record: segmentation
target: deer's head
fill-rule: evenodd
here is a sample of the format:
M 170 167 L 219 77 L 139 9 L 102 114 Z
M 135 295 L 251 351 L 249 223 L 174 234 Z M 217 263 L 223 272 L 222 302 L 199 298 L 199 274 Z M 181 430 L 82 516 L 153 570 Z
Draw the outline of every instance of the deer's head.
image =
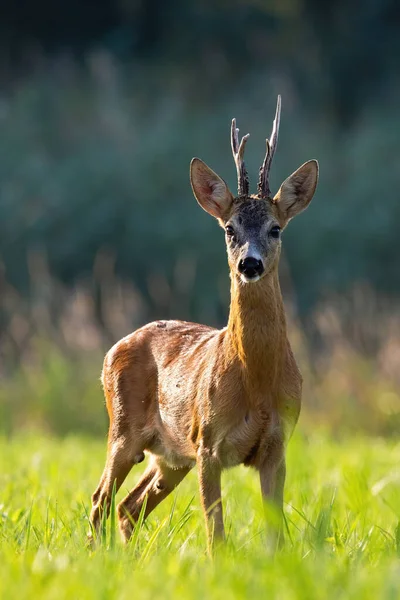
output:
M 272 161 L 276 149 L 279 130 L 281 99 L 278 95 L 277 109 L 270 140 L 266 140 L 267 148 L 265 157 L 261 167 L 257 195 L 249 194 L 249 179 L 243 158 L 244 150 L 249 134 L 242 138 L 240 144 L 235 119 L 232 120 L 231 139 L 232 149 L 238 176 L 238 196 L 233 196 L 226 183 L 200 159 L 193 158 L 190 168 L 190 177 L 194 194 L 201 207 L 216 218 L 225 230 L 229 264 L 232 273 L 243 283 L 256 282 L 277 266 L 281 247 L 281 232 L 286 226 L 289 220 L 307 208 L 314 194 L 318 178 L 318 164 L 316 160 L 311 160 L 302 165 L 284 181 L 276 195 L 272 197 L 269 185 L 269 174 Z

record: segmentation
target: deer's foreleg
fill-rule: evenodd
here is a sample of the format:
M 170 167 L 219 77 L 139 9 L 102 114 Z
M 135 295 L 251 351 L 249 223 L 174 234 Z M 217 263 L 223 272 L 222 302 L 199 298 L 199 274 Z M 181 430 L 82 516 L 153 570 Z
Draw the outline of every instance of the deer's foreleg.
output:
M 264 501 L 268 507 L 272 521 L 268 526 L 268 542 L 273 550 L 282 545 L 283 541 L 283 500 L 286 471 L 286 466 L 283 447 L 279 442 L 266 457 L 259 469 L 262 496 Z
M 200 493 L 203 509 L 205 514 L 209 549 L 210 550 L 215 546 L 216 542 L 224 540 L 225 536 L 223 520 L 223 515 L 221 495 L 221 466 L 218 460 L 209 449 L 202 447 L 199 451 L 197 460 L 198 466 Z

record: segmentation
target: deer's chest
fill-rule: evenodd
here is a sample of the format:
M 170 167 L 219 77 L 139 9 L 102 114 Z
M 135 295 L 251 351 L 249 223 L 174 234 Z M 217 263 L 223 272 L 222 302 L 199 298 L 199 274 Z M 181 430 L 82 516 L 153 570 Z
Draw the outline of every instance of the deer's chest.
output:
M 242 464 L 256 466 L 261 460 L 267 456 L 269 447 L 273 444 L 275 439 L 283 439 L 283 433 L 278 414 L 272 410 L 266 410 L 262 411 L 247 411 L 240 420 L 230 427 L 216 429 L 213 447 L 213 451 L 223 468 L 227 468 Z
M 226 419 L 227 411 L 222 414 L 214 413 L 210 423 L 212 434 L 212 449 L 224 469 L 241 464 L 248 466 L 257 466 L 271 454 L 277 446 L 286 446 L 296 424 L 300 408 L 299 401 L 284 394 L 280 401 L 271 406 L 271 403 L 260 403 L 257 408 L 232 411 L 231 421 Z

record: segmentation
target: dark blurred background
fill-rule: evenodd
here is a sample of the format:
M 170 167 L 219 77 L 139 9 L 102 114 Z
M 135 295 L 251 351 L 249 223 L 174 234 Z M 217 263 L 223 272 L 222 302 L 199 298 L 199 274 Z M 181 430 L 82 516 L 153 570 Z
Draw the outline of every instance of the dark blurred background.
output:
M 197 206 L 190 189 L 188 173 L 191 157 L 198 154 L 236 190 L 229 138 L 230 121 L 235 115 L 242 133 L 252 133 L 246 152 L 254 192 L 278 93 L 282 94 L 283 106 L 279 146 L 272 173 L 274 187 L 307 159 L 319 159 L 320 181 L 315 199 L 307 213 L 294 221 L 285 233 L 281 280 L 302 358 L 314 382 L 315 406 L 322 400 L 315 390 L 322 381 L 326 389 L 342 375 L 348 377 L 331 401 L 352 408 L 366 402 L 374 412 L 381 397 L 383 426 L 399 412 L 400 330 L 397 305 L 400 291 L 399 190 L 400 6 L 393 0 L 323 2 L 315 0 L 105 0 L 56 3 L 46 0 L 1 2 L 0 37 L 0 353 L 0 408 L 5 430 L 31 422 L 62 432 L 77 428 L 97 430 L 93 423 L 101 399 L 91 377 L 101 369 L 101 353 L 121 336 L 150 319 L 171 317 L 204 321 L 221 327 L 227 319 L 229 284 L 223 236 L 216 223 Z M 345 371 L 354 358 L 369 377 Z M 380 388 L 372 392 L 370 377 Z

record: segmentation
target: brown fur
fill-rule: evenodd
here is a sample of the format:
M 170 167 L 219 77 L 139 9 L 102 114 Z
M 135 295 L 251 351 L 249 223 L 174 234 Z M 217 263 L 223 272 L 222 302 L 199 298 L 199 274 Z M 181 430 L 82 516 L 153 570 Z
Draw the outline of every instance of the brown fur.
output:
M 128 540 L 146 497 L 146 516 L 176 487 L 197 462 L 201 500 L 205 512 L 210 540 L 224 537 L 221 497 L 221 470 L 244 463 L 259 470 L 262 495 L 282 508 L 285 473 L 285 447 L 299 417 L 302 380 L 287 339 L 285 315 L 277 273 L 281 240 L 268 240 L 268 227 L 278 223 L 283 228 L 290 217 L 278 208 L 285 201 L 277 195 L 273 200 L 254 197 L 234 198 L 220 178 L 200 161 L 192 165 L 192 184 L 199 203 L 220 220 L 220 225 L 235 223 L 237 241 L 228 241 L 228 257 L 231 274 L 231 305 L 227 327 L 221 330 L 182 321 L 165 321 L 150 323 L 118 342 L 105 357 L 102 378 L 110 421 L 107 461 L 99 486 L 93 496 L 91 519 L 94 529 L 98 529 L 103 506 L 109 507 L 114 480 L 118 489 L 132 466 L 143 459 L 143 451 L 150 455 L 150 464 L 140 481 L 118 506 L 119 525 L 123 538 Z M 255 283 L 243 283 L 236 266 L 251 241 L 262 253 L 265 275 Z M 285 185 L 290 187 L 290 208 L 292 212 L 297 193 L 286 180 Z M 298 204 L 304 209 L 304 189 Z M 311 181 L 311 197 L 316 186 Z

